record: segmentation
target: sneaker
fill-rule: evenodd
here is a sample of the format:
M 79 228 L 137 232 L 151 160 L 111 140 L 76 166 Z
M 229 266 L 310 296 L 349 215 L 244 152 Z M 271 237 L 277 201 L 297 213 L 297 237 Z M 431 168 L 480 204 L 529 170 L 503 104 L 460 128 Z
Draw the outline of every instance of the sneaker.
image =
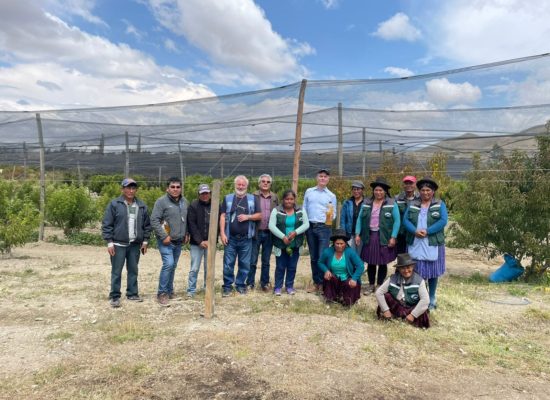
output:
M 281 296 L 281 288 L 275 288 L 273 292 L 274 295 L 277 296 Z
M 169 293 L 168 296 L 169 300 L 172 300 L 176 298 L 176 295 L 173 293 Z
M 109 302 L 109 303 L 113 308 L 117 308 L 121 306 L 120 299 L 121 298 L 111 298 Z
M 186 295 L 187 298 L 189 299 L 193 299 L 195 297 L 195 293 L 188 292 Z
M 138 302 L 143 302 L 143 299 L 138 295 L 132 295 L 127 297 L 127 300 Z
M 264 293 L 268 293 L 271 292 L 272 288 L 270 284 L 269 283 L 266 285 L 261 287 L 261 289 Z
M 157 296 L 157 300 L 160 305 L 164 307 L 168 307 L 170 306 L 169 301 L 169 295 L 166 293 L 162 293 Z
M 240 287 L 236 289 L 238 293 L 242 295 L 246 295 L 247 294 L 247 290 L 246 287 L 242 288 Z
M 223 297 L 229 297 L 231 294 L 231 289 L 223 289 L 222 296 Z
M 370 295 L 370 294 L 375 292 L 375 285 L 373 284 L 366 286 L 364 291 L 363 292 L 364 295 Z
M 287 288 L 286 290 L 288 295 L 295 295 L 296 292 L 294 288 Z
M 313 284 L 305 291 L 308 293 L 318 293 L 322 292 L 322 285 L 320 284 Z

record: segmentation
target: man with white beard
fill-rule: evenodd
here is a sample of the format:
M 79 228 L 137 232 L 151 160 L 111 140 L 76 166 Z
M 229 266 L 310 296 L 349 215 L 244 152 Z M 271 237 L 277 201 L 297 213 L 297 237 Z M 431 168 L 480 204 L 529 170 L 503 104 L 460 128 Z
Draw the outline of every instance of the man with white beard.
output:
M 239 175 L 234 179 L 235 192 L 225 196 L 220 209 L 220 237 L 225 248 L 224 255 L 223 278 L 223 298 L 231 295 L 234 283 L 237 293 L 246 294 L 246 280 L 249 272 L 252 248 L 252 239 L 256 236 L 257 223 L 261 218 L 261 211 L 259 198 L 247 193 L 249 182 L 245 176 Z M 236 278 L 234 268 L 238 257 L 238 269 Z

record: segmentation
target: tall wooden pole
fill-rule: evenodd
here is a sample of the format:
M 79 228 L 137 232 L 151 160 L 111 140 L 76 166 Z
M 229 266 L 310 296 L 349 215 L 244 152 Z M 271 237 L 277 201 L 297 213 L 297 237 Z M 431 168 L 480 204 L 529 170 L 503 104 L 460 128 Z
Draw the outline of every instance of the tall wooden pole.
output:
M 178 142 L 178 151 L 180 167 L 180 176 L 182 180 L 182 196 L 184 195 L 185 181 L 185 173 L 183 163 L 183 158 L 181 148 L 181 142 Z
M 364 180 L 366 177 L 366 128 L 363 128 L 362 131 L 362 176 Z
M 212 318 L 214 314 L 214 296 L 215 270 L 216 250 L 218 231 L 219 205 L 221 185 L 221 180 L 214 180 L 211 195 L 211 207 L 209 225 L 207 260 L 207 273 L 206 280 L 205 303 L 205 308 L 204 317 L 208 319 Z
M 26 142 L 23 142 L 24 163 L 23 175 L 25 181 L 27 177 L 27 170 L 28 154 L 27 149 Z
M 77 170 L 79 186 L 82 187 L 83 185 L 81 171 L 80 165 L 80 161 L 78 159 L 77 162 Z
M 130 162 L 129 153 L 129 140 L 128 131 L 125 131 L 125 149 L 126 147 L 125 154 L 125 166 L 124 175 L 125 177 L 129 177 L 129 172 L 130 168 L 129 166 Z
M 297 116 L 295 136 L 293 171 L 292 188 L 297 194 L 298 188 L 299 173 L 301 150 L 301 138 L 302 128 L 303 106 L 307 81 L 306 79 L 302 79 L 301 85 L 299 94 Z
M 343 140 L 342 117 L 342 103 L 338 103 L 338 174 L 340 177 L 343 176 Z
M 39 219 L 40 223 L 39 228 L 39 241 L 43 241 L 44 239 L 45 208 L 45 196 L 46 192 L 45 187 L 45 152 L 41 119 L 39 113 L 36 113 L 36 117 L 37 125 L 39 146 L 40 168 L 40 192 L 39 215 Z

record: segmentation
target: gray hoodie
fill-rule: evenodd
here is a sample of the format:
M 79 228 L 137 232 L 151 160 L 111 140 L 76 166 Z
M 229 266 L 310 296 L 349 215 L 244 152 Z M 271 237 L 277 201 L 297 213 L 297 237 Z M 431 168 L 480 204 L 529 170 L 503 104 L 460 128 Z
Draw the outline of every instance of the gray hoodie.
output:
M 169 227 L 170 235 L 172 242 L 182 242 L 185 236 L 187 229 L 187 213 L 189 202 L 182 196 L 180 199 L 179 204 L 167 194 L 156 200 L 151 216 L 151 225 L 158 240 L 163 241 L 168 235 L 162 223 L 166 223 Z

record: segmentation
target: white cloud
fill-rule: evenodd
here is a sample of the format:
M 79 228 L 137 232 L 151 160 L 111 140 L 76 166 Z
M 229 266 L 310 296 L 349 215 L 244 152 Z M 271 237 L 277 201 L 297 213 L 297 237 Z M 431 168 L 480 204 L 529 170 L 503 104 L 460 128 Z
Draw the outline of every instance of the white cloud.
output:
M 446 78 L 436 78 L 438 79 L 433 79 L 426 82 L 426 88 L 428 97 L 434 102 L 444 105 L 455 104 L 471 104 L 476 102 L 481 98 L 482 93 L 480 88 L 469 83 L 470 82 L 458 83 L 452 83 Z
M 309 44 L 300 42 L 294 39 L 286 39 L 274 31 L 263 10 L 251 0 L 149 0 L 150 6 L 159 22 L 174 33 L 185 37 L 188 42 L 203 51 L 217 64 L 214 69 L 226 69 L 225 74 L 241 76 L 245 79 L 252 74 L 257 81 L 274 82 L 302 78 L 303 68 L 299 62 L 299 58 L 305 55 L 313 54 L 314 50 Z
M 393 104 L 389 109 L 395 111 L 417 111 L 434 110 L 437 108 L 434 104 L 427 101 L 422 101 L 418 102 L 398 103 Z
M 340 0 L 320 0 L 323 5 L 326 9 L 334 9 L 338 7 L 340 2 Z
M 412 71 L 406 68 L 394 67 L 390 66 L 385 68 L 384 71 L 385 72 L 391 75 L 398 77 L 407 77 L 415 75 Z
M 134 104 L 169 101 L 208 96 L 214 94 L 205 86 L 189 82 L 184 72 L 175 68 L 159 66 L 151 57 L 124 44 L 115 44 L 102 37 L 89 34 L 41 10 L 45 3 L 29 0 L 20 0 L 16 2 L 0 2 L 0 14 L 3 18 L 0 33 L 0 52 L 4 65 L 0 71 L 0 96 L 2 100 L 1 108 L 22 109 L 21 105 L 28 105 L 32 108 L 66 107 L 72 105 L 111 105 Z M 128 85 L 133 90 L 123 90 L 124 84 Z
M 57 14 L 62 16 L 67 15 L 75 15 L 93 24 L 107 26 L 107 24 L 99 17 L 93 14 L 93 10 L 96 4 L 96 0 L 45 0 L 45 3 L 50 7 L 47 7 Z
M 168 38 L 167 37 L 164 41 L 164 48 L 173 53 L 180 53 L 180 51 L 176 44 L 172 39 Z
M 429 40 L 429 44 L 432 54 L 467 65 L 479 64 L 550 52 L 548 41 L 550 34 L 550 3 L 546 0 L 498 0 L 468 1 L 458 0 L 438 1 L 433 0 L 427 4 L 422 5 L 423 9 L 431 10 L 422 17 L 429 32 L 426 36 Z
M 406 14 L 399 12 L 386 21 L 380 23 L 377 30 L 372 34 L 386 40 L 405 40 L 411 42 L 418 40 L 422 35 L 419 29 L 418 29 L 411 24 L 409 18 Z
M 122 21 L 126 24 L 126 28 L 125 32 L 126 34 L 134 36 L 138 41 L 142 39 L 145 34 L 140 31 L 132 24 L 128 21 L 124 19 Z

